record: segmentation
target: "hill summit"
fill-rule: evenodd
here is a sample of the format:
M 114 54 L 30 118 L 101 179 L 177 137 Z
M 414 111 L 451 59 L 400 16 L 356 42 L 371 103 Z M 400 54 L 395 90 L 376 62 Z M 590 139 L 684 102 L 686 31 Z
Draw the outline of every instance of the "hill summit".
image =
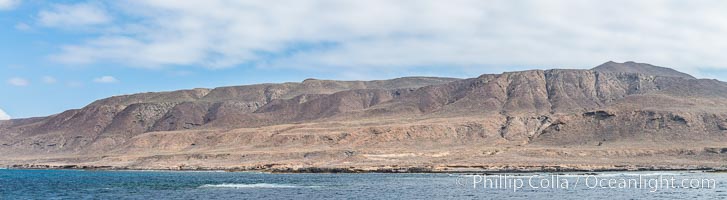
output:
M 606 72 L 634 73 L 649 75 L 671 77 L 678 77 L 690 79 L 694 79 L 694 77 L 688 74 L 680 72 L 676 70 L 670 68 L 655 66 L 650 64 L 642 63 L 638 63 L 630 61 L 623 63 L 619 63 L 610 61 L 596 67 L 592 69 L 593 71 Z

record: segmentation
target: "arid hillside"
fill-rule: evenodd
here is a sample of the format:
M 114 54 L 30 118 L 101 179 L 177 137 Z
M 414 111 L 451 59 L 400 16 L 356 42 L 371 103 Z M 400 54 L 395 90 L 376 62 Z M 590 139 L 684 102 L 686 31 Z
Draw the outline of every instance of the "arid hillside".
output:
M 308 79 L 300 83 L 265 84 L 115 96 L 97 101 L 85 107 L 46 117 L 0 121 L 0 164 L 22 167 L 99 167 L 145 169 L 222 169 L 295 171 L 316 168 L 362 170 L 395 169 L 421 169 L 439 171 L 467 170 L 626 169 L 683 169 L 727 167 L 727 84 L 716 80 L 698 79 L 672 69 L 634 62 L 619 63 L 608 62 L 589 70 L 561 69 L 508 72 L 501 74 L 487 74 L 468 79 L 413 77 L 376 81 L 337 81 Z

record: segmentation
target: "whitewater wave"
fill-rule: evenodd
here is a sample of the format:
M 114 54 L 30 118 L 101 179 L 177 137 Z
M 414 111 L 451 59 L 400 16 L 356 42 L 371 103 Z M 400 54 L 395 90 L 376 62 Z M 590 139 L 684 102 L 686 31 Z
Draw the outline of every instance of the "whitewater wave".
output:
M 228 183 L 224 183 L 222 184 L 206 184 L 199 187 L 202 188 L 318 188 L 321 186 L 305 186 L 298 185 L 276 184 L 263 183 L 249 184 L 240 184 Z
M 624 176 L 628 177 L 639 176 L 645 177 L 654 176 L 679 176 L 684 175 L 684 173 L 676 172 L 620 172 L 606 172 L 604 173 L 565 173 L 561 174 L 555 173 L 539 173 L 511 174 L 506 173 L 500 174 L 486 174 L 488 175 L 480 174 L 471 174 L 461 175 L 451 174 L 448 176 L 474 177 L 474 176 L 481 177 L 497 177 L 520 178 L 527 178 L 535 176 L 546 177 L 552 176 L 556 176 L 565 178 L 574 177 L 587 177 L 591 176 L 600 177 L 620 177 Z
M 657 172 L 645 172 L 643 173 L 601 173 L 593 174 L 589 173 L 585 174 L 570 174 L 558 175 L 561 177 L 585 177 L 589 176 L 604 177 L 618 177 L 625 176 L 629 177 L 638 176 L 677 176 L 684 175 L 681 173 Z
M 675 176 L 684 175 L 681 173 L 663 172 L 653 172 L 651 173 L 624 173 L 624 175 L 629 176 L 640 176 L 638 175 L 645 176 Z

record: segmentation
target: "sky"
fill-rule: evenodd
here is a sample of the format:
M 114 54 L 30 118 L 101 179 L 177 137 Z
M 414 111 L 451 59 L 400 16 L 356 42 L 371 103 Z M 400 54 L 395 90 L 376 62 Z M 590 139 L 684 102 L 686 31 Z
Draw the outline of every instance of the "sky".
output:
M 727 1 L 713 0 L 680 1 L 676 0 L 631 1 L 567 0 L 365 0 L 250 0 L 246 1 L 204 0 L 177 1 L 173 0 L 82 1 L 0 0 L 0 115 L 0 119 L 45 116 L 80 107 L 101 98 L 132 93 L 264 83 L 299 82 L 307 78 L 343 80 L 369 80 L 411 76 L 475 77 L 481 74 L 530 69 L 571 68 L 587 69 L 608 61 L 635 61 L 673 68 L 703 78 L 727 80 L 727 6 Z

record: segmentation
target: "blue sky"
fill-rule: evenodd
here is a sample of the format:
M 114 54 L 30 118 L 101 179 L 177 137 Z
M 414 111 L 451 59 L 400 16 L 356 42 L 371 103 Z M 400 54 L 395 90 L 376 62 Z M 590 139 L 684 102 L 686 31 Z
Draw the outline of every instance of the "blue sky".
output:
M 119 94 L 273 82 L 298 82 L 308 78 L 347 80 L 384 79 L 405 76 L 430 76 L 473 77 L 482 74 L 536 68 L 590 68 L 606 61 L 635 61 L 670 67 L 704 78 L 727 80 L 727 37 L 727 3 L 720 1 L 598 1 L 554 1 L 504 0 L 478 1 L 461 0 L 443 1 L 378 1 L 350 1 L 304 0 L 272 2 L 268 1 L 177 1 L 165 0 L 85 1 L 0 0 L 0 90 L 0 119 L 6 113 L 14 118 L 44 116 L 83 106 L 97 99 Z

